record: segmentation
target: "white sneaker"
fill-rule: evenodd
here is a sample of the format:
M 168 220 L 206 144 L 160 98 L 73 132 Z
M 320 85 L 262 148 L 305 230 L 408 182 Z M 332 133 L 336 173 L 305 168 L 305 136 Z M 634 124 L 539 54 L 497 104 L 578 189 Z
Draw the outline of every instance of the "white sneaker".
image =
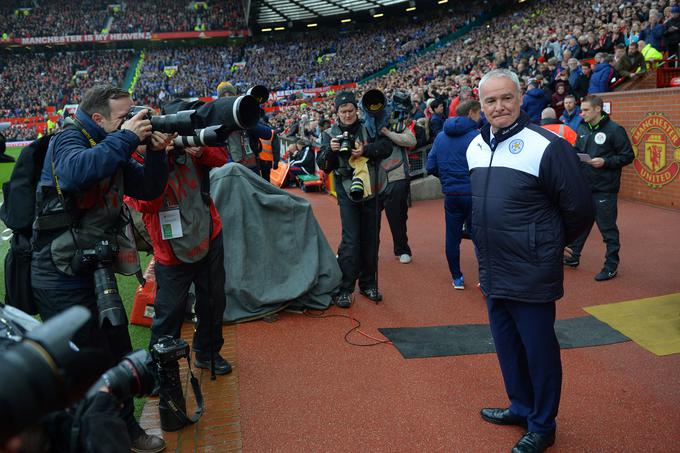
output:
M 400 263 L 405 264 L 407 264 L 411 262 L 412 260 L 410 255 L 408 254 L 403 254 L 399 256 L 399 259 Z

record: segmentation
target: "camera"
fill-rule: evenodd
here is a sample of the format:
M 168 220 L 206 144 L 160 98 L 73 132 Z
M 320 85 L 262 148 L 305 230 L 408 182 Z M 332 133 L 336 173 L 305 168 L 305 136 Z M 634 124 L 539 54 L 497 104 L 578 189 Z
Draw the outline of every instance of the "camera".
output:
M 112 326 L 128 325 L 127 315 L 119 293 L 116 278 L 112 266 L 118 254 L 118 248 L 116 244 L 111 244 L 105 240 L 101 240 L 91 249 L 77 249 L 72 261 L 72 268 L 75 273 L 83 273 L 89 271 L 93 271 L 99 318 L 99 325 L 103 327 L 107 321 Z
M 412 105 L 410 97 L 406 92 L 397 91 L 393 94 L 391 106 L 392 108 L 388 122 L 388 128 L 394 132 L 401 133 L 406 129 L 405 120 L 412 108 Z
M 192 135 L 194 132 L 194 120 L 195 110 L 183 110 L 172 114 L 160 115 L 154 115 L 153 111 L 147 107 L 143 106 L 132 106 L 128 112 L 125 119 L 130 119 L 141 111 L 146 111 L 146 117 L 151 121 L 152 131 L 156 131 L 171 134 L 176 132 L 181 135 Z
M 86 396 L 91 397 L 103 386 L 107 387 L 112 394 L 121 400 L 131 397 L 142 397 L 151 394 L 155 386 L 156 382 L 154 371 L 154 364 L 151 354 L 146 350 L 138 350 L 127 355 L 115 366 L 104 373 L 91 387 Z
M 396 112 L 405 113 L 409 112 L 412 108 L 412 103 L 409 94 L 401 91 L 395 91 L 392 97 L 392 109 Z
M 194 418 L 190 419 L 186 416 L 186 401 L 182 389 L 179 371 L 179 360 L 183 358 L 189 359 L 190 347 L 183 339 L 163 335 L 151 349 L 151 355 L 156 365 L 159 387 L 159 411 L 161 427 L 164 431 L 176 431 L 189 424 L 197 421 L 203 411 L 203 402 L 199 384 L 195 377 L 191 374 L 191 383 L 198 405 L 198 409 Z
M 90 318 L 90 311 L 77 305 L 65 311 L 34 327 L 27 324 L 26 317 L 30 320 L 30 316 L 12 307 L 0 308 L 0 411 L 3 415 L 3 422 L 0 426 L 0 445 L 4 445 L 8 440 L 39 420 L 48 413 L 63 409 L 81 399 L 90 386 L 108 366 L 101 353 L 91 350 L 79 350 L 69 340 Z
M 344 156 L 348 158 L 354 148 L 355 140 L 355 136 L 347 131 L 346 131 L 341 135 L 336 136 L 335 139 L 340 142 L 340 148 L 339 153 Z
M 207 146 L 218 146 L 223 145 L 228 136 L 228 132 L 225 127 L 221 125 L 217 125 L 195 130 L 193 135 L 185 136 L 178 136 L 173 141 L 174 148 L 179 148 Z

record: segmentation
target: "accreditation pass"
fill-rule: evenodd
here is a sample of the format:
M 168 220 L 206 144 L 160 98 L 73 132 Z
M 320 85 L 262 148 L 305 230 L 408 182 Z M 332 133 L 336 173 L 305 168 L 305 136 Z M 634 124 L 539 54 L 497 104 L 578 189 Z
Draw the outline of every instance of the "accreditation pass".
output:
M 183 236 L 180 213 L 179 207 L 175 207 L 160 211 L 159 216 L 162 238 L 164 240 L 179 238 Z

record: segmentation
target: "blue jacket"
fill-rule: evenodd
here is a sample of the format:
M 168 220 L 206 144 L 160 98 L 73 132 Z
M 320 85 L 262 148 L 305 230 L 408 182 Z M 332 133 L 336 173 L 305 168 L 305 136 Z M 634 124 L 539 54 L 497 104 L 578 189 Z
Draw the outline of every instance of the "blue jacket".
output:
M 69 127 L 55 135 L 50 141 L 37 190 L 41 191 L 43 186 L 54 186 L 54 179 L 52 173 L 52 161 L 62 190 L 76 196 L 87 191 L 104 179 L 115 175 L 118 169 L 122 167 L 123 175 L 124 193 L 134 198 L 149 200 L 157 198 L 164 192 L 168 177 L 168 164 L 165 152 L 147 152 L 144 166 L 130 157 L 140 143 L 137 135 L 128 130 L 119 130 L 108 134 L 89 117 L 79 110 L 76 114 L 76 119 L 97 144 L 91 147 L 89 141 L 79 127 Z M 33 252 L 31 272 L 33 286 L 37 288 L 91 288 L 93 284 L 92 274 L 69 276 L 58 271 L 52 262 L 49 242 L 45 246 Z
M 653 28 L 649 26 L 644 29 L 640 32 L 639 39 L 643 40 L 647 43 L 653 45 L 651 46 L 657 49 L 661 49 L 663 42 L 663 37 L 665 29 L 663 23 L 656 23 Z
M 119 130 L 108 134 L 79 109 L 76 114 L 76 118 L 97 144 L 91 148 L 88 140 L 78 127 L 71 127 L 55 135 L 51 141 L 45 158 L 38 189 L 42 186 L 54 186 L 51 161 L 54 155 L 55 169 L 61 189 L 68 192 L 82 192 L 88 190 L 100 181 L 115 174 L 119 167 L 123 166 L 125 195 L 144 200 L 151 200 L 163 194 L 167 182 L 168 168 L 165 152 L 150 152 L 146 154 L 145 167 L 130 157 L 140 143 L 137 135 L 128 130 Z
M 609 92 L 611 80 L 614 74 L 614 69 L 609 63 L 603 62 L 596 65 L 592 73 L 589 85 L 588 94 Z
M 487 296 L 536 303 L 551 302 L 563 297 L 563 248 L 591 226 L 594 218 L 594 208 L 588 183 L 581 170 L 579 159 L 571 146 L 557 135 L 529 122 L 527 115 L 520 115 L 519 119 L 509 127 L 495 133 L 492 147 L 490 126 L 485 126 L 469 145 L 467 155 L 471 175 L 473 239 L 477 247 L 481 288 Z
M 438 114 L 434 113 L 430 119 L 429 123 L 430 135 L 431 139 L 435 138 L 443 128 L 444 118 Z
M 577 105 L 570 116 L 565 109 L 563 113 L 560 117 L 559 120 L 568 126 L 575 131 L 577 131 L 579 126 L 583 120 L 580 114 L 580 107 Z
M 550 100 L 542 89 L 538 88 L 533 88 L 525 93 L 522 104 L 522 109 L 529 117 L 531 121 L 536 124 L 540 124 L 541 115 L 542 111 L 550 104 Z
M 477 125 L 473 120 L 467 117 L 454 117 L 445 120 L 443 131 L 438 134 L 429 153 L 426 166 L 427 172 L 439 178 L 442 185 L 442 190 L 445 195 L 470 195 L 470 179 L 466 153 L 469 144 L 478 134 Z

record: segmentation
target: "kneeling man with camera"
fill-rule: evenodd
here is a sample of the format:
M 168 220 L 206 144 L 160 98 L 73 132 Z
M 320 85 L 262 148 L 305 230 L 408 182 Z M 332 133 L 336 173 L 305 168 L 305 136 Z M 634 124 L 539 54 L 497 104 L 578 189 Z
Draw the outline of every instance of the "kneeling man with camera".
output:
M 379 136 L 371 143 L 366 129 L 359 120 L 356 97 L 352 92 L 342 91 L 336 96 L 335 105 L 338 118 L 335 124 L 323 133 L 321 146 L 317 158 L 317 163 L 322 170 L 327 173 L 333 172 L 342 225 L 342 237 L 338 252 L 338 262 L 343 274 L 340 291 L 334 301 L 338 307 L 349 308 L 352 303 L 356 281 L 359 280 L 360 292 L 375 303 L 383 299 L 378 290 L 376 278 L 377 268 L 378 225 L 380 220 L 379 201 L 378 196 L 384 188 L 386 179 L 384 171 L 378 161 L 387 157 L 393 152 L 391 142 L 385 137 Z
M 36 196 L 36 214 L 33 236 L 34 248 L 31 266 L 33 294 L 41 317 L 46 320 L 75 305 L 81 305 L 92 312 L 90 320 L 76 332 L 73 341 L 79 348 L 95 348 L 103 351 L 112 366 L 132 350 L 125 311 L 117 291 L 114 273 L 131 275 L 139 272 L 139 261 L 133 238 L 128 232 L 129 214 L 123 202 L 123 194 L 145 200 L 152 200 L 162 194 L 167 182 L 168 170 L 165 149 L 172 137 L 154 130 L 144 110 L 129 118 L 128 113 L 133 104 L 128 92 L 113 86 L 94 86 L 85 93 L 72 122 L 51 139 L 38 185 Z M 166 448 L 163 439 L 146 434 L 134 419 L 132 397 L 123 400 L 122 417 L 126 423 L 134 452 L 157 452 Z M 148 144 L 146 163 L 141 165 L 130 158 L 132 154 L 145 140 Z

